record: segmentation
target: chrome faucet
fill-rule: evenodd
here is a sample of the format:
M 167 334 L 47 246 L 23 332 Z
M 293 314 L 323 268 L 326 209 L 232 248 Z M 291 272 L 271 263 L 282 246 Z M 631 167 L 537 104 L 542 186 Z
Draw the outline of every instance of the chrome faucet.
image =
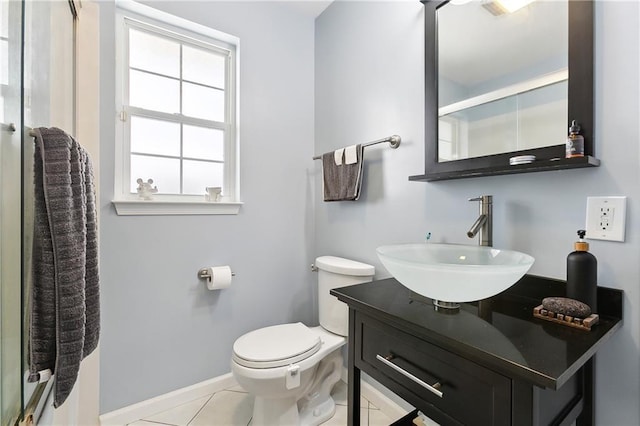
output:
M 493 246 L 492 235 L 492 195 L 484 195 L 476 198 L 470 198 L 469 201 L 480 201 L 480 214 L 478 218 L 467 233 L 468 238 L 474 238 L 479 232 L 479 246 Z

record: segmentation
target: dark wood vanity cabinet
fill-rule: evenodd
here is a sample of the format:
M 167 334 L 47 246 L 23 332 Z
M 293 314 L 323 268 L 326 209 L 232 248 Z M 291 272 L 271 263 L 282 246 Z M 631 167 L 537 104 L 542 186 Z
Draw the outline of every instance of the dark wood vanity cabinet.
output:
M 510 421 L 511 384 L 509 379 L 490 370 L 481 367 L 458 356 L 365 315 L 355 312 L 355 325 L 358 330 L 356 334 L 355 367 L 366 372 L 422 411 L 430 417 L 442 424 L 462 424 L 507 425 Z M 380 360 L 379 356 L 387 358 L 394 368 Z M 440 395 L 428 390 L 435 385 Z M 409 379 L 412 375 L 416 380 Z
M 560 326 L 533 318 L 531 312 L 536 300 L 531 294 L 525 297 L 508 292 L 501 296 L 478 304 L 464 304 L 460 311 L 454 314 L 435 310 L 430 301 L 409 291 L 393 279 L 389 279 L 334 290 L 330 292 L 349 305 L 349 344 L 348 357 L 349 425 L 360 425 L 360 411 L 352 401 L 360 401 L 360 376 L 363 371 L 441 425 L 571 425 L 575 420 L 577 425 L 594 425 L 593 382 L 593 357 L 598 347 L 621 326 L 621 291 L 599 288 L 601 322 L 590 332 Z M 552 295 L 564 291 L 564 282 L 526 275 L 515 287 L 519 291 L 533 283 L 536 292 Z M 414 413 L 394 424 L 411 426 Z
M 575 376 L 558 391 L 544 389 L 507 377 L 374 319 L 354 310 L 353 315 L 356 329 L 354 367 L 365 372 L 434 420 L 443 425 L 538 425 L 565 424 L 564 418 L 574 420 L 584 407 L 590 409 L 591 387 L 584 388 L 584 375 L 589 373 L 590 366 L 581 368 Z M 436 395 L 422 385 L 379 360 L 378 355 L 391 358 L 389 362 L 430 386 L 436 383 L 443 396 Z

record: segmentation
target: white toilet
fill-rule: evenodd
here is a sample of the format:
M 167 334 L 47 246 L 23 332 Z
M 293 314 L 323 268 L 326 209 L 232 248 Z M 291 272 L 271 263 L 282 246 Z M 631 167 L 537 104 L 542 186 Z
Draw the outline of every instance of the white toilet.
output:
M 374 266 L 333 256 L 317 257 L 315 264 L 318 270 L 319 327 L 308 327 L 301 323 L 291 323 L 267 327 L 252 331 L 238 338 L 234 343 L 231 365 L 234 377 L 241 386 L 255 397 L 251 426 L 302 425 L 317 425 L 331 418 L 335 412 L 335 404 L 330 394 L 333 387 L 340 379 L 343 366 L 343 361 L 340 348 L 346 343 L 348 324 L 348 307 L 329 294 L 330 289 L 371 281 L 374 274 Z

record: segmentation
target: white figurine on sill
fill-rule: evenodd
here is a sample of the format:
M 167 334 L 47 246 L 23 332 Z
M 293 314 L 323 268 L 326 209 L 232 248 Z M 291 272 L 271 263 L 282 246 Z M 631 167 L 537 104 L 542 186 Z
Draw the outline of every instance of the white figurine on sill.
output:
M 153 194 L 158 192 L 157 186 L 152 187 L 153 179 L 148 179 L 146 183 L 140 178 L 137 179 L 138 186 L 137 191 L 139 198 L 146 200 L 153 200 Z

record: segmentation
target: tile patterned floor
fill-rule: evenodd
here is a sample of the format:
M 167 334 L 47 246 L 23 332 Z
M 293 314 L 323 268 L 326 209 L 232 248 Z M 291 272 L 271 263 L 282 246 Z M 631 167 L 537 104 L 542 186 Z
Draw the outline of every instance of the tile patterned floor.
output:
M 246 426 L 250 423 L 253 406 L 253 398 L 240 387 L 236 386 L 190 402 L 174 407 L 168 407 L 163 411 L 130 424 L 127 426 L 156 426 L 160 425 L 179 426 Z M 347 422 L 347 391 L 345 382 L 339 382 L 335 387 L 332 393 L 337 406 L 335 415 L 322 426 L 345 426 Z M 395 420 L 390 418 L 363 397 L 361 403 L 361 425 L 376 426 L 387 426 Z

